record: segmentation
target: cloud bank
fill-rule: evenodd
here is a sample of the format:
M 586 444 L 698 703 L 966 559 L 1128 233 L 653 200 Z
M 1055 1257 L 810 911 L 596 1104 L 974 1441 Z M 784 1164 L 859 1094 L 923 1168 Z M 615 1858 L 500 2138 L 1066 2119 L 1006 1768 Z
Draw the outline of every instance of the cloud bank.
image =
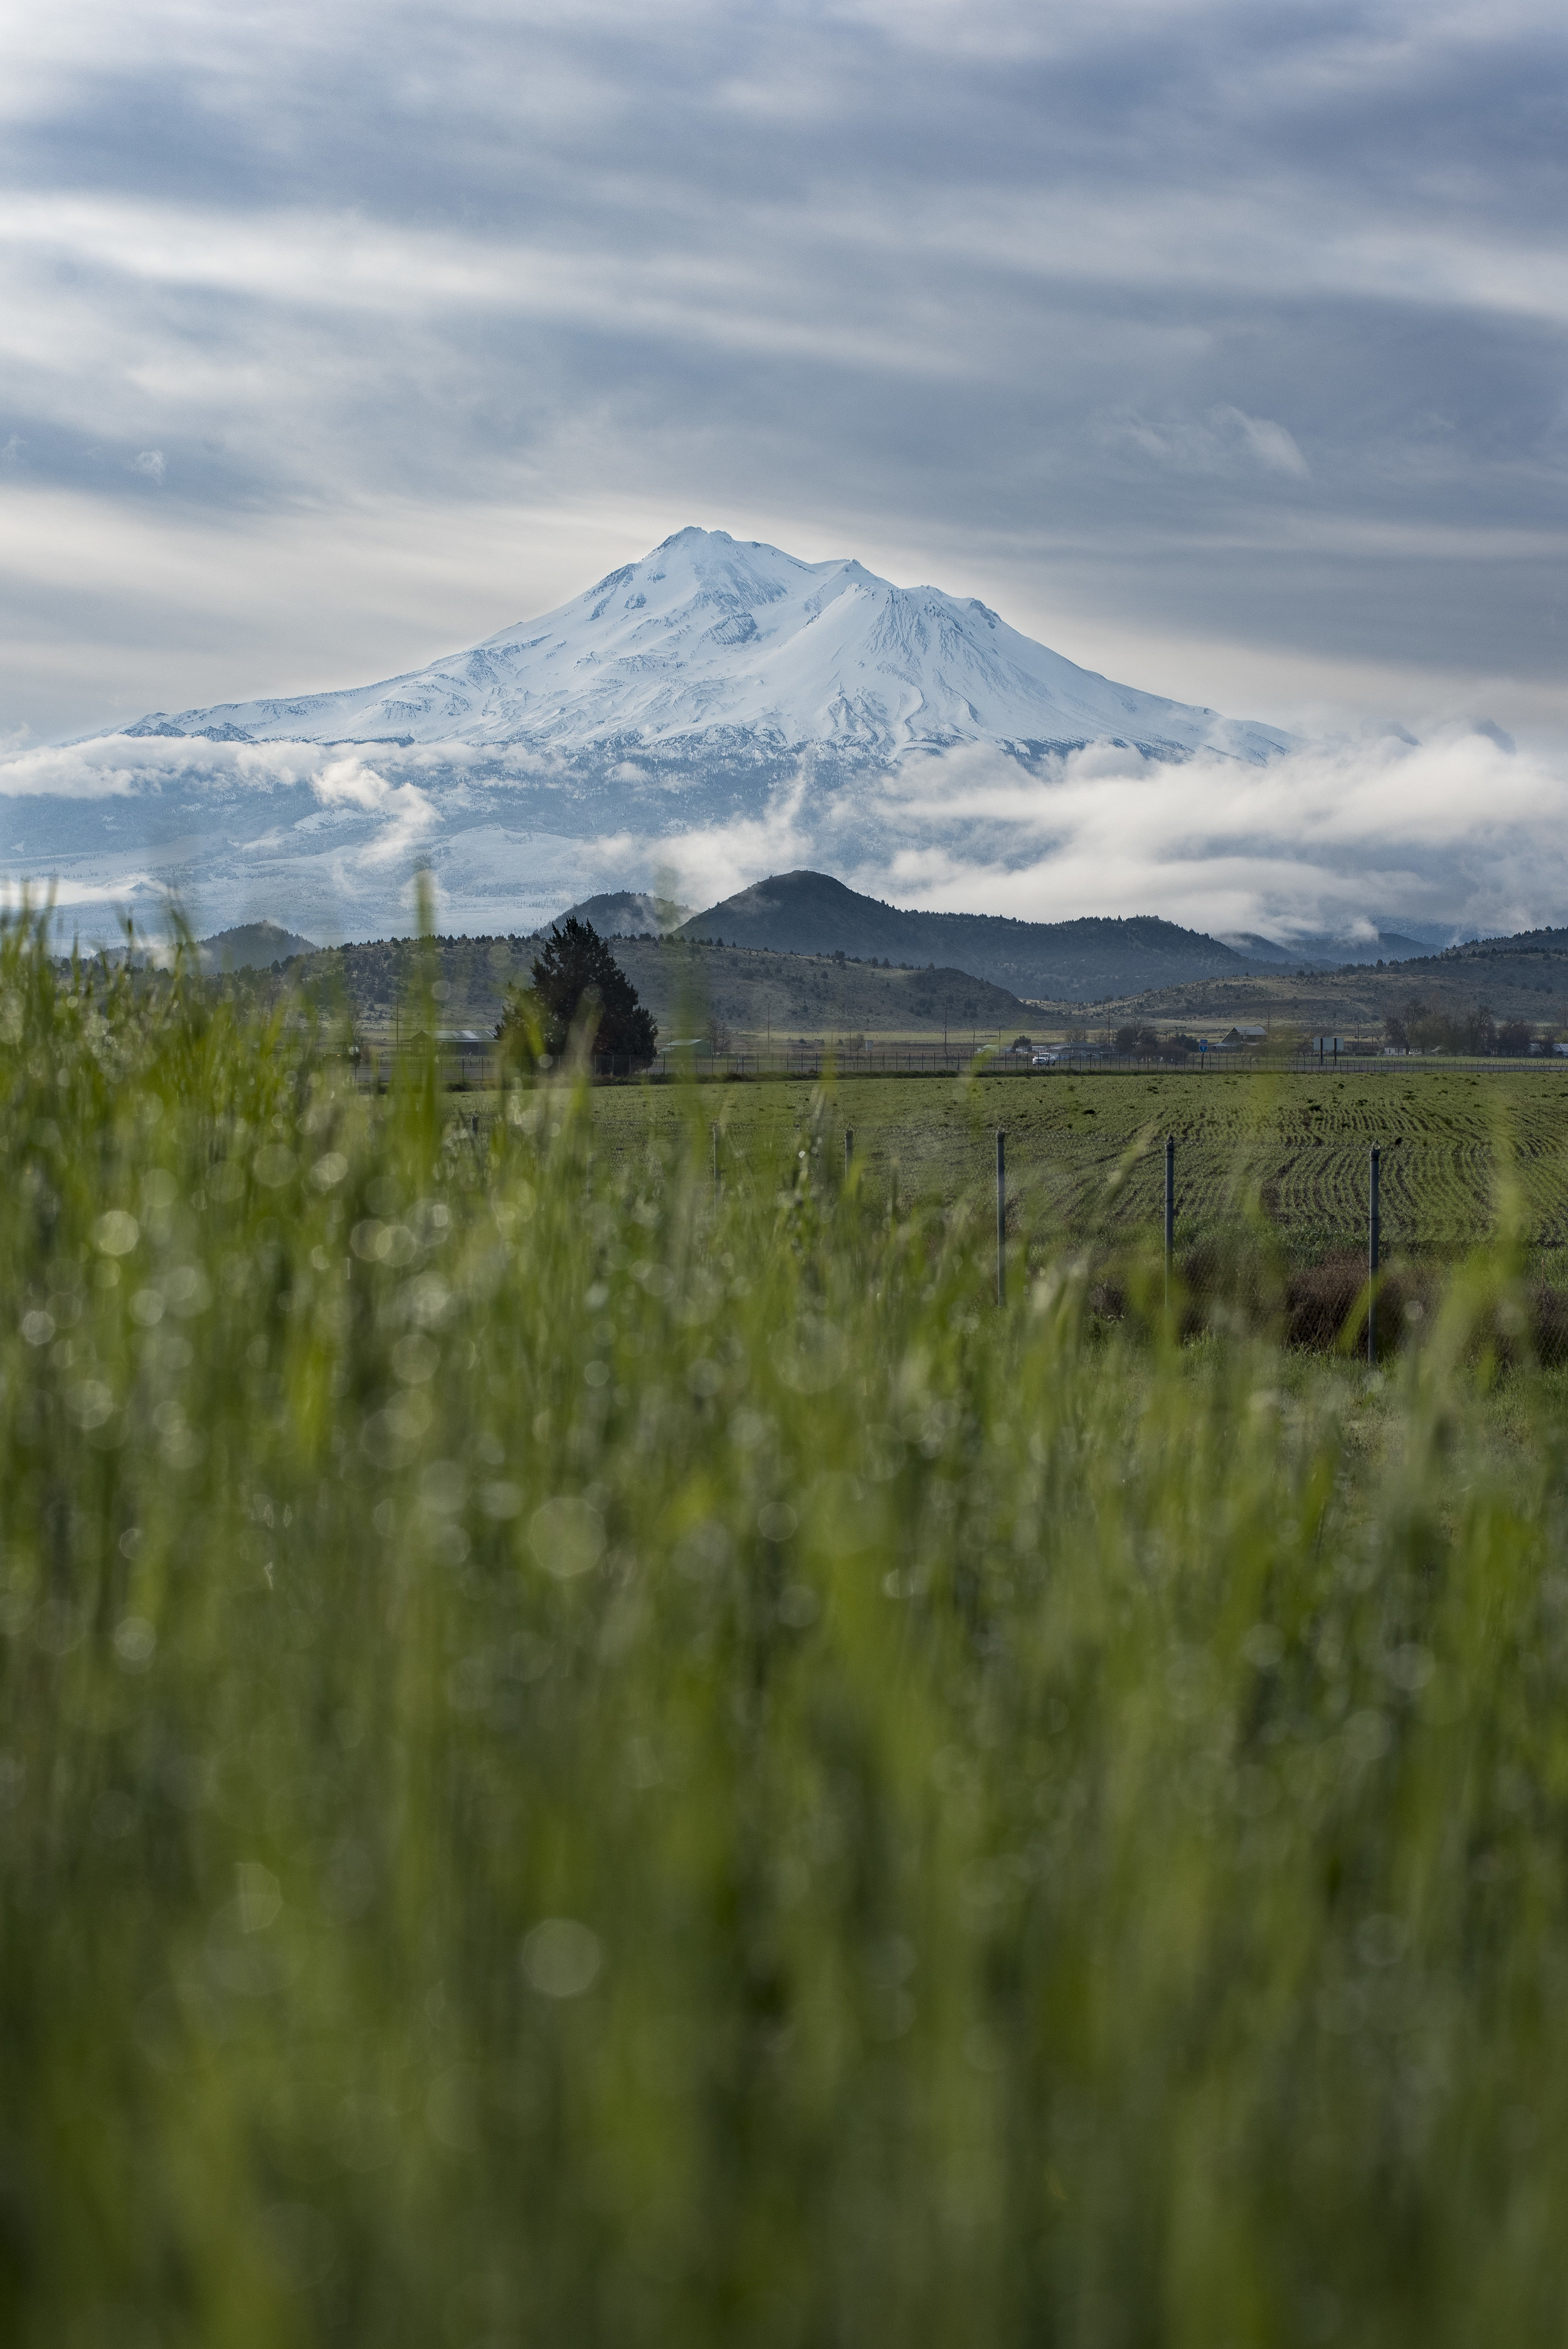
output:
M 1240 7 L 1234 0 L 818 0 L 736 10 L 727 0 L 459 0 L 438 13 L 397 0 L 236 10 L 215 0 L 61 0 L 6 13 L 0 165 L 0 724 L 45 739 L 218 699 L 395 672 L 555 603 L 689 520 L 978 595 L 1071 657 L 1159 692 L 1305 730 L 1319 703 L 1407 718 L 1485 708 L 1526 735 L 1567 731 L 1568 277 L 1561 240 L 1568 168 L 1560 114 L 1568 20 L 1545 0 L 1347 0 L 1330 10 Z
M 907 761 L 865 797 L 846 794 L 821 810 L 797 789 L 765 820 L 711 826 L 659 843 L 655 851 L 692 902 L 711 903 L 770 873 L 814 864 L 896 904 L 936 910 L 981 910 L 1040 920 L 1150 912 L 1212 934 L 1257 933 L 1283 941 L 1409 925 L 1454 936 L 1505 933 L 1557 922 L 1568 899 L 1568 786 L 1555 762 L 1506 749 L 1492 733 L 1458 730 L 1425 745 L 1393 737 L 1304 749 L 1259 770 L 1208 755 L 1171 766 L 1107 743 L 1031 770 L 984 745 Z
M 769 873 L 813 865 L 897 904 L 1039 919 L 1151 912 L 1212 933 L 1258 932 L 1282 940 L 1401 926 L 1453 935 L 1512 931 L 1555 922 L 1568 900 L 1568 788 L 1554 762 L 1473 727 L 1419 742 L 1392 735 L 1301 749 L 1261 769 L 1209 753 L 1171 765 L 1105 743 L 1031 768 L 987 745 L 907 758 L 899 768 L 828 785 L 807 765 L 750 814 L 695 826 L 609 784 L 588 821 L 577 781 L 527 753 L 499 762 L 460 744 L 349 753 L 312 744 L 211 744 L 119 737 L 0 758 L 0 802 L 11 840 L 0 864 L 12 887 L 59 878 L 61 902 L 76 907 L 150 903 L 171 888 L 225 919 L 263 911 L 307 931 L 367 936 L 407 927 L 415 869 L 432 871 L 445 926 L 490 932 L 528 928 L 591 890 L 670 884 L 691 903 L 709 905 Z
M 1256 932 L 1280 939 L 1407 924 L 1494 934 L 1549 924 L 1568 902 L 1568 787 L 1555 763 L 1505 750 L 1491 736 L 1470 730 L 1423 745 L 1393 739 L 1301 750 L 1260 771 L 1205 756 L 1173 768 L 1107 745 L 1092 746 L 1037 779 L 961 754 L 904 769 L 885 792 L 889 835 L 908 832 L 885 868 L 900 901 L 955 909 L 968 906 L 1048 920 L 1088 912 L 1152 912 L 1210 932 Z

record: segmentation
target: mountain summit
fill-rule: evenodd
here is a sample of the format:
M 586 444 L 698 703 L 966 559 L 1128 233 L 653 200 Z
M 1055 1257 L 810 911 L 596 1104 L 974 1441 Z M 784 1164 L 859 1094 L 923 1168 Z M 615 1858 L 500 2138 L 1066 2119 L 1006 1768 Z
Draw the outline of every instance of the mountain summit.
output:
M 1244 975 L 1250 967 L 1235 950 L 1218 940 L 1154 916 L 1085 917 L 1048 924 L 985 915 L 905 910 L 854 891 L 826 873 L 798 871 L 766 879 L 687 920 L 676 936 L 779 953 L 887 957 L 897 963 L 960 968 L 1024 999 L 1088 1001 L 1213 977 Z
M 815 750 L 847 767 L 892 762 L 908 751 L 983 740 L 1033 756 L 1109 738 L 1167 760 L 1205 748 L 1259 762 L 1286 746 L 1282 734 L 1119 685 L 1078 667 L 1011 627 L 984 604 L 928 587 L 899 588 L 851 560 L 808 563 L 767 544 L 689 526 L 557 610 L 394 679 L 335 692 L 238 702 L 140 719 L 129 734 L 250 742 L 510 748 L 689 759 L 706 745 L 775 757 Z
M 889 584 L 851 559 L 810 563 L 766 544 L 688 527 L 558 609 L 399 677 L 337 691 L 252 698 L 146 717 L 124 730 L 11 758 L 0 781 L 10 830 L 0 880 L 52 882 L 67 924 L 111 936 L 123 909 L 158 925 L 168 895 L 205 925 L 243 925 L 264 912 L 317 936 L 374 936 L 408 927 L 416 868 L 432 872 L 444 928 L 520 935 L 593 894 L 656 889 L 701 902 L 758 872 L 827 864 L 883 886 L 926 852 L 945 870 L 1013 871 L 1049 854 L 1051 794 L 1077 750 L 1111 743 L 1113 765 L 1266 764 L 1289 738 L 1109 681 L 1029 639 L 978 600 Z

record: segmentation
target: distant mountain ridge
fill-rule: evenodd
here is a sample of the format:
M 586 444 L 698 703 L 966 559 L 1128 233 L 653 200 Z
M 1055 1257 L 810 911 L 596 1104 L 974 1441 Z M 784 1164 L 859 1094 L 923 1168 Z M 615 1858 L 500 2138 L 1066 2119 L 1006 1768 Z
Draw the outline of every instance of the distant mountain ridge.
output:
M 1285 944 L 1253 934 L 1229 934 L 1222 940 L 1259 967 L 1318 968 L 1403 961 L 1433 953 L 1435 944 L 1402 933 L 1378 930 L 1371 937 L 1335 936 L 1328 933 L 1299 935 Z
M 215 972 L 230 969 L 267 968 L 317 950 L 315 943 L 268 919 L 223 931 L 199 942 L 198 949 L 204 970 Z
M 552 927 L 573 917 L 590 923 L 602 937 L 660 936 L 677 928 L 691 917 L 693 908 L 650 892 L 623 890 L 594 895 L 565 909 L 547 926 Z
M 1152 988 L 1247 972 L 1253 966 L 1221 941 L 1151 916 L 1037 923 L 994 916 L 903 910 L 855 892 L 830 874 L 803 870 L 769 878 L 692 917 L 676 935 L 787 952 L 885 957 L 894 962 L 946 964 L 1005 988 L 1022 999 L 1089 1002 Z
M 737 936 L 743 926 L 714 908 L 690 924 L 691 936 L 623 936 L 614 951 L 667 1034 L 693 1032 L 694 1007 L 753 1037 L 838 1036 L 858 1030 L 935 1034 L 965 1030 L 1035 1033 L 1068 1019 L 1109 1026 L 1145 1018 L 1224 1028 L 1253 1019 L 1357 1033 L 1419 995 L 1455 1013 L 1486 1001 L 1496 1017 L 1568 1025 L 1568 928 L 1479 941 L 1380 969 L 1365 964 L 1324 970 L 1262 965 L 1095 998 L 1072 986 L 1056 998 L 1030 988 L 1027 1000 L 991 978 L 905 951 L 887 934 L 888 953 L 872 957 L 869 944 L 825 950 L 703 943 L 707 936 Z M 285 984 L 325 978 L 346 990 L 361 1018 L 391 1033 L 424 957 L 418 939 L 403 936 L 310 952 L 288 966 Z M 490 1032 L 510 984 L 525 983 L 542 934 L 438 937 L 431 947 L 447 988 L 446 1019 Z M 1034 925 L 996 921 L 997 931 L 1126 932 L 1132 924 Z M 1159 923 L 1155 927 L 1197 944 L 1193 965 L 1203 962 L 1202 935 Z
M 1501 956 L 1557 956 L 1568 952 L 1568 926 L 1549 926 L 1513 934 L 1461 940 L 1438 951 L 1429 947 L 1422 950 L 1422 962 L 1489 961 Z

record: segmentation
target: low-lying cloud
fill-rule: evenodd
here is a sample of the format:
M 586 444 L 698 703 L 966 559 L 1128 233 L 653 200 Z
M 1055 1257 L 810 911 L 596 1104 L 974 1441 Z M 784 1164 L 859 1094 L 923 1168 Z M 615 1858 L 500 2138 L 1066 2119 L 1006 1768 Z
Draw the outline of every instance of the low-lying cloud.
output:
M 0 798 L 20 800 L 46 797 L 88 801 L 115 797 L 185 782 L 247 784 L 260 788 L 296 784 L 322 772 L 333 754 L 312 743 L 231 744 L 155 736 L 105 735 L 82 743 L 23 747 L 0 757 Z
M 0 796 L 12 829 L 9 883 L 61 881 L 60 903 L 88 901 L 78 829 L 96 802 L 107 832 L 90 854 L 113 854 L 144 895 L 158 823 L 180 830 L 180 872 L 265 874 L 265 911 L 297 927 L 306 918 L 363 936 L 404 922 L 415 868 L 433 866 L 449 926 L 525 927 L 591 888 L 661 885 L 702 906 L 769 874 L 811 865 L 903 905 L 1046 919 L 1153 912 L 1198 929 L 1293 938 L 1410 925 L 1424 934 L 1506 932 L 1559 922 L 1568 905 L 1568 785 L 1560 766 L 1480 724 L 1414 740 L 1397 735 L 1305 746 L 1260 768 L 1212 753 L 1170 764 L 1105 741 L 1032 767 L 991 744 L 910 756 L 898 768 L 827 781 L 808 763 L 743 816 L 682 823 L 673 801 L 660 816 L 634 768 L 603 779 L 596 833 L 556 761 L 521 748 L 502 757 L 462 744 L 360 748 L 119 737 L 0 756 Z
M 700 884 L 717 897 L 788 863 L 819 862 L 863 888 L 913 907 L 985 911 L 1030 919 L 1152 913 L 1211 932 L 1255 932 L 1283 939 L 1409 923 L 1461 933 L 1512 931 L 1560 921 L 1568 904 L 1568 785 L 1556 765 L 1505 748 L 1493 732 L 1459 730 L 1423 743 L 1394 737 L 1305 748 L 1258 769 L 1206 754 L 1181 765 L 1148 761 L 1132 750 L 1100 742 L 1035 771 L 984 744 L 908 761 L 864 793 L 843 793 L 817 821 L 797 797 L 765 834 L 753 824 L 713 827 L 662 849 L 689 896 Z

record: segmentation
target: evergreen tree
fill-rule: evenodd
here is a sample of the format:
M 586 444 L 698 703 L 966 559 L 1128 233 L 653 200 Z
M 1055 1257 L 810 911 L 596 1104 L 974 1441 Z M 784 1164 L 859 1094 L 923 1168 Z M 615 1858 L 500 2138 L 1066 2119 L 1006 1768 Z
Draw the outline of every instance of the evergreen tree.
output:
M 502 1042 L 530 1060 L 546 1054 L 558 1059 L 580 1022 L 588 1031 L 590 1051 L 646 1061 L 655 1052 L 657 1028 L 633 985 L 590 923 L 570 916 L 548 933 L 543 947 L 531 964 L 531 988 L 511 995 L 496 1033 Z

